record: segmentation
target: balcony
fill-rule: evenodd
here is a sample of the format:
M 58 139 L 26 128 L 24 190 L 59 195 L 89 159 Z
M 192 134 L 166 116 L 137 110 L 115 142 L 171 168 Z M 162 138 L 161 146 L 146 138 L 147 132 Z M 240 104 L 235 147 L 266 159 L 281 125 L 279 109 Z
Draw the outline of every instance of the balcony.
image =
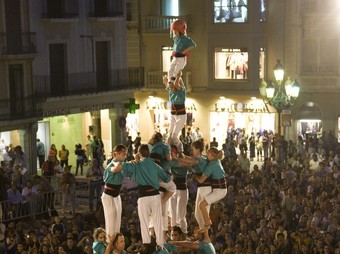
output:
M 164 89 L 163 78 L 163 77 L 165 74 L 164 72 L 160 71 L 150 71 L 146 73 L 146 75 L 145 88 L 154 90 L 157 89 Z M 183 73 L 182 77 L 185 85 L 188 92 L 190 92 L 192 88 L 191 83 L 191 71 L 183 71 Z
M 36 96 L 29 96 L 24 98 L 6 99 L 0 100 L 0 121 L 17 120 L 40 117 L 42 116 L 42 99 Z
M 123 0 L 90 0 L 90 9 L 89 16 L 93 18 L 97 18 L 97 20 L 101 20 L 101 19 L 105 20 L 115 18 L 123 18 L 124 16 L 124 9 Z
M 187 21 L 185 22 L 188 22 L 187 17 L 183 16 L 147 16 L 145 19 L 144 29 L 143 30 L 148 33 L 169 33 L 170 27 L 173 21 L 177 20 L 178 19 L 183 19 Z
M 57 20 L 73 20 L 78 18 L 79 16 L 79 0 L 42 0 L 42 18 L 44 19 Z
M 144 73 L 143 68 L 137 67 L 135 68 L 131 68 L 120 70 L 112 70 L 106 79 L 97 79 L 97 72 L 79 73 L 71 73 L 66 75 L 64 84 L 57 83 L 57 85 L 53 85 L 54 82 L 50 76 L 35 76 L 35 81 L 36 93 L 38 97 L 46 98 L 66 96 L 76 95 L 95 94 L 101 92 L 117 91 L 131 89 L 139 89 L 144 87 Z M 103 80 L 108 80 L 104 84 Z
M 0 54 L 2 58 L 6 55 L 18 55 L 33 54 L 37 53 L 36 38 L 36 33 L 31 32 L 27 32 L 25 33 L 0 33 Z

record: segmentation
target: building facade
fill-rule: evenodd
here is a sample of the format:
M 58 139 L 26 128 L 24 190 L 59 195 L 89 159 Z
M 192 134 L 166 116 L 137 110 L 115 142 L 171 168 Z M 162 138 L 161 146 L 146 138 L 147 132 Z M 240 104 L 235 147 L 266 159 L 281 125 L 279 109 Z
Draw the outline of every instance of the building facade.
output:
M 187 34 L 197 43 L 197 48 L 190 51 L 190 57 L 183 73 L 183 78 L 188 90 L 188 100 L 187 107 L 189 114 L 188 126 L 199 127 L 208 142 L 215 136 L 221 145 L 229 128 L 246 128 L 249 133 L 265 129 L 278 130 L 278 114 L 260 95 L 259 90 L 260 79 L 275 82 L 273 69 L 278 59 L 285 67 L 285 80 L 297 80 L 301 85 L 300 96 L 290 109 L 283 112 L 281 120 L 283 134 L 289 139 L 296 140 L 298 135 L 306 136 L 311 133 L 321 135 L 322 131 L 330 132 L 338 137 L 339 132 L 339 102 L 335 99 L 339 96 L 340 86 L 339 80 L 338 49 L 339 41 L 338 36 L 339 24 L 336 12 L 340 5 L 330 1 L 309 0 L 295 1 L 283 0 L 267 1 L 263 0 L 251 1 L 239 0 L 193 1 L 147 0 L 143 1 L 131 0 L 128 3 L 130 15 L 127 22 L 128 52 L 140 52 L 138 60 L 145 69 L 145 89 L 141 92 L 136 92 L 135 96 L 141 105 L 138 115 L 138 125 L 143 137 L 150 137 L 155 129 L 165 133 L 168 126 L 169 103 L 161 78 L 167 72 L 172 44 L 169 34 L 170 25 L 174 19 L 185 19 L 188 26 Z M 136 58 L 128 54 L 128 63 Z M 138 51 L 135 45 L 140 45 Z
M 169 123 L 169 107 L 168 96 L 162 83 L 162 77 L 168 71 L 173 42 L 169 35 L 170 24 L 177 19 L 184 19 L 188 24 L 187 34 L 197 43 L 197 47 L 190 51 L 190 57 L 183 71 L 183 77 L 187 90 L 188 127 L 199 127 L 208 142 L 215 136 L 221 146 L 230 128 L 246 128 L 248 132 L 263 130 L 278 130 L 278 116 L 275 110 L 260 96 L 259 89 L 260 80 L 275 81 L 273 68 L 279 58 L 285 69 L 285 78 L 297 79 L 301 85 L 300 95 L 294 105 L 284 114 L 283 131 L 287 138 L 295 140 L 297 136 L 326 131 L 338 136 L 340 132 L 339 109 L 340 80 L 339 75 L 339 21 L 337 15 L 340 5 L 331 0 L 253 0 L 91 0 L 87 1 L 73 0 L 38 1 L 16 0 L 0 0 L 0 77 L 1 97 L 0 118 L 1 144 L 21 145 L 30 156 L 30 167 L 33 173 L 36 167 L 36 137 L 44 141 L 47 152 L 49 146 L 54 143 L 59 147 L 64 143 L 72 152 L 76 143 L 86 144 L 88 135 L 102 137 L 107 155 L 115 143 L 125 142 L 125 135 L 136 136 L 140 131 L 143 143 L 148 141 L 155 129 L 165 133 Z M 140 107 L 135 114 L 129 114 L 124 105 L 133 97 Z M 73 153 L 70 160 L 75 160 Z
M 21 145 L 29 157 L 29 169 L 36 173 L 36 137 L 45 144 L 46 156 L 51 144 L 55 144 L 58 151 L 63 143 L 70 151 L 70 164 L 75 164 L 76 159 L 73 151 L 76 143 L 85 146 L 88 136 L 100 136 L 107 152 L 111 151 L 112 144 L 121 142 L 123 130 L 118 124 L 120 116 L 125 115 L 124 104 L 133 96 L 133 92 L 143 86 L 143 72 L 140 67 L 128 68 L 126 50 L 126 21 L 125 2 L 121 0 L 100 1 L 96 0 L 84 1 L 74 0 L 40 1 L 0 0 L 0 46 L 1 50 L 0 67 L 1 104 L 1 140 L 5 144 Z

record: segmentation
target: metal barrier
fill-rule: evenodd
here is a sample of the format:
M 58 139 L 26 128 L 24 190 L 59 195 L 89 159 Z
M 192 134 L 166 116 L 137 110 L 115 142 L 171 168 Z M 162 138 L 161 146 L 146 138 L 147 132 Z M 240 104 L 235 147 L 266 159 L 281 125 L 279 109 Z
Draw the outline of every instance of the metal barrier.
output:
M 9 201 L 4 201 L 0 202 L 1 209 L 0 214 L 1 212 L 1 217 L 3 222 L 14 220 L 23 219 L 25 218 L 34 220 L 40 217 L 42 218 L 46 216 L 48 217 L 52 216 L 57 213 L 54 204 L 54 200 L 55 192 L 47 192 L 45 193 L 41 193 L 30 197 L 26 199 L 19 203 L 12 203 Z
M 61 209 L 62 196 L 61 189 L 50 192 L 40 193 L 24 200 L 18 204 L 14 204 L 9 201 L 0 201 L 0 217 L 2 221 L 7 222 L 12 220 L 27 219 L 33 222 L 37 219 L 47 218 L 58 214 L 57 209 Z M 94 182 L 89 179 L 85 178 L 77 178 L 76 186 L 76 206 L 83 206 L 87 209 L 92 207 L 96 209 L 101 202 L 101 198 L 103 183 L 104 182 L 100 181 Z M 98 194 L 95 192 L 98 191 Z M 92 206 L 90 203 L 91 200 Z

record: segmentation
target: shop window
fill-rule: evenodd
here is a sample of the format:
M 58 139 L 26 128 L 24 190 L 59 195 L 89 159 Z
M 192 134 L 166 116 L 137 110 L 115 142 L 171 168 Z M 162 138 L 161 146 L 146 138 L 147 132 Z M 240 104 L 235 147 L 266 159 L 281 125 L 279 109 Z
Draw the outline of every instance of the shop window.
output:
M 260 22 L 266 22 L 267 14 L 267 1 L 265 0 L 260 0 Z
M 247 49 L 223 49 L 215 49 L 215 79 L 247 79 L 248 69 L 248 53 Z
M 170 64 L 172 56 L 172 47 L 162 47 L 162 68 L 163 72 L 168 72 L 169 68 L 170 68 Z
M 246 23 L 247 21 L 248 15 L 248 11 L 247 13 L 248 7 L 247 0 L 215 0 L 214 3 L 214 23 Z
M 264 48 L 260 48 L 259 57 L 259 77 L 260 79 L 264 79 L 265 69 L 265 50 Z

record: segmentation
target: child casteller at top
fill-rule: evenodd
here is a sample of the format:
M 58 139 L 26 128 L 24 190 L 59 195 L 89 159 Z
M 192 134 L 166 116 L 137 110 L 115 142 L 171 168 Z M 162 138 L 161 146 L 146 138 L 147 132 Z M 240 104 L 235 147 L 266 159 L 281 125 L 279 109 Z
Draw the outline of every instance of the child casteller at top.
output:
M 179 71 L 183 70 L 186 64 L 187 60 L 188 52 L 192 49 L 196 47 L 196 43 L 189 37 L 188 37 L 186 32 L 187 28 L 187 23 L 183 20 L 179 19 L 172 22 L 170 30 L 170 36 L 174 41 L 173 47 L 172 60 L 170 64 L 170 68 L 168 72 L 168 82 L 173 83 Z

